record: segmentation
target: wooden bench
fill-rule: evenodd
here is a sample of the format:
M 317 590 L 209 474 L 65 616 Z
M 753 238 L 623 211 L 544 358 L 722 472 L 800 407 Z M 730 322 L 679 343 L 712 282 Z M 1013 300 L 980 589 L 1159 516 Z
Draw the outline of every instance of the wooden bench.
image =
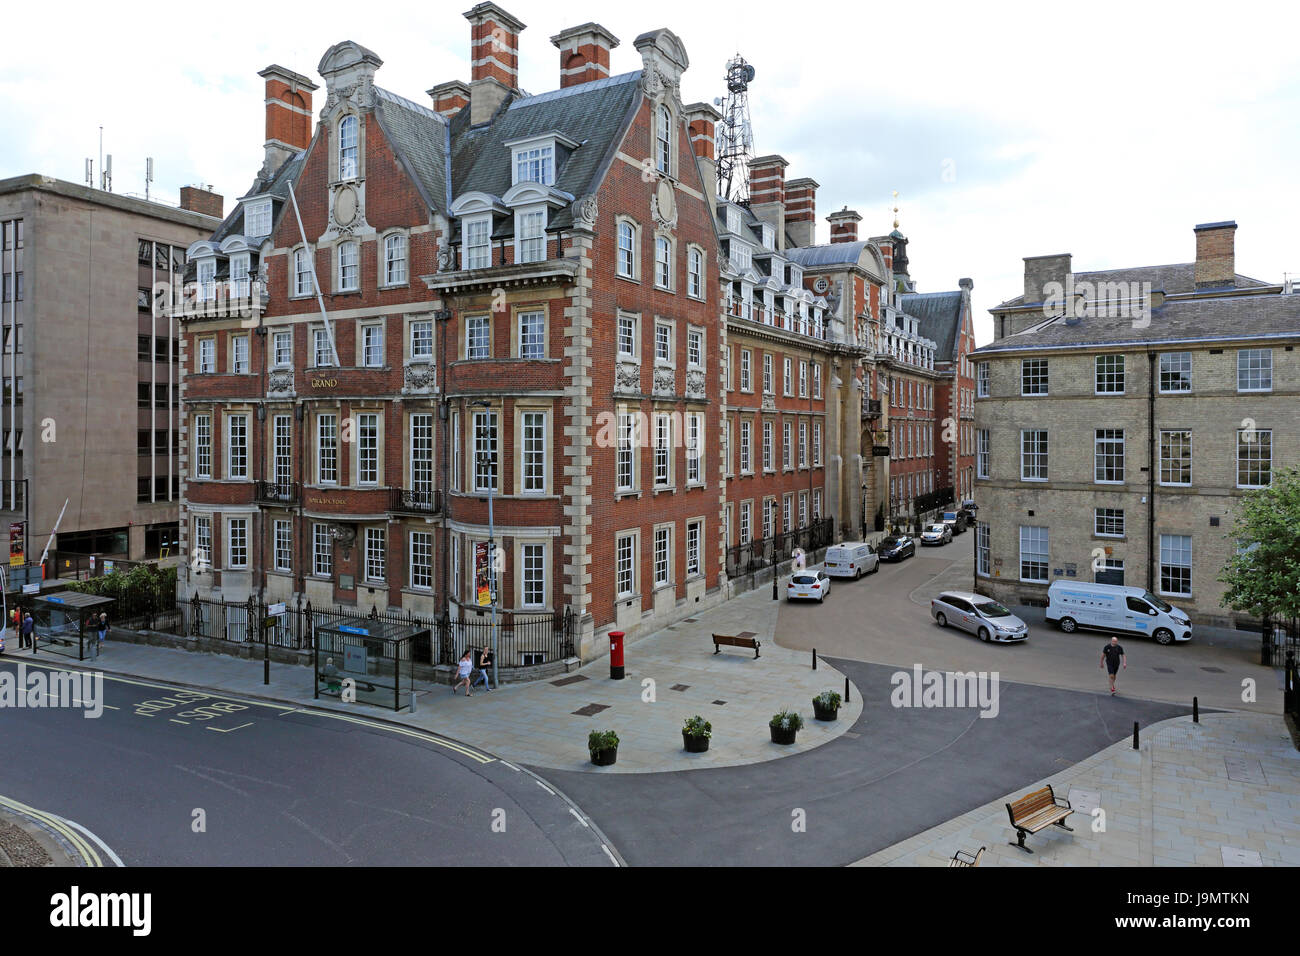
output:
M 1024 844 L 1025 836 L 1054 825 L 1071 832 L 1074 830 L 1063 822 L 1073 811 L 1068 800 L 1057 799 L 1050 784 L 1006 805 L 1011 825 L 1017 832 L 1017 842 L 1010 844 L 1028 852 L 1034 852 Z
M 722 646 L 731 646 L 754 650 L 755 659 L 760 658 L 759 649 L 762 644 L 754 638 L 750 637 L 722 635 L 714 633 L 712 639 L 715 645 L 715 655 L 719 653 Z
M 949 868 L 973 867 L 978 866 L 986 847 L 982 846 L 974 855 L 958 849 L 949 862 Z

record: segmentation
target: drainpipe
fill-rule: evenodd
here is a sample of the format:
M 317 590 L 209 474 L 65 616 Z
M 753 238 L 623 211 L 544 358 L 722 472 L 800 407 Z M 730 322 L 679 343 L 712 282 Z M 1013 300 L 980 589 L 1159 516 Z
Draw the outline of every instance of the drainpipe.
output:
M 1148 440 L 1147 549 L 1147 590 L 1155 593 L 1155 531 L 1156 447 L 1155 416 L 1156 384 L 1156 352 L 1148 351 Z

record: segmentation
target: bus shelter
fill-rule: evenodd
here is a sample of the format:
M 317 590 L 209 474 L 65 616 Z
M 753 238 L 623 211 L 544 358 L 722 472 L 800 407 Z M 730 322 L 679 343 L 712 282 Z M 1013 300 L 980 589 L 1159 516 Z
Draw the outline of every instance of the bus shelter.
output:
M 369 619 L 350 619 L 316 625 L 313 651 L 315 698 L 319 698 L 322 693 L 393 709 L 413 708 L 413 649 L 421 635 L 426 642 L 430 636 L 429 630 L 415 625 Z
M 63 591 L 55 594 L 32 596 L 24 601 L 34 620 L 34 652 L 44 650 L 74 658 L 81 661 L 97 656 L 98 650 L 95 619 L 111 605 L 115 603 L 113 598 L 70 591 Z

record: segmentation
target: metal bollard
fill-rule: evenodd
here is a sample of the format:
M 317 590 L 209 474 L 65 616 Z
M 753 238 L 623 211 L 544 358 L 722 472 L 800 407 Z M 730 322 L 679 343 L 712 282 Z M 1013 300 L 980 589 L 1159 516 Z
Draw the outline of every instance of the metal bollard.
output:
M 1199 723 L 1199 704 L 1198 697 L 1194 696 L 1193 701 L 1193 723 Z
M 812 669 L 815 670 L 817 669 L 817 653 L 815 647 L 812 650 Z
M 845 684 L 844 701 L 846 704 L 850 702 L 850 680 L 846 675 L 845 680 Z
M 1134 721 L 1133 730 L 1133 750 L 1139 750 L 1139 725 L 1138 721 Z

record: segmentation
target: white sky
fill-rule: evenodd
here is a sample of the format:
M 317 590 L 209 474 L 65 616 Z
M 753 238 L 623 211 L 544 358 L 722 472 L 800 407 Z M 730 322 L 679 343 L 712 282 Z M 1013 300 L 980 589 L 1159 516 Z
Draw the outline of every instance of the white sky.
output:
M 521 86 L 535 94 L 558 86 L 558 54 L 548 38 L 566 27 L 596 19 L 623 41 L 613 53 L 613 73 L 640 69 L 634 38 L 664 25 L 681 37 L 692 63 L 682 83 L 686 103 L 723 96 L 724 63 L 738 50 L 757 68 L 750 95 L 756 153 L 781 153 L 790 163 L 786 176 L 817 179 L 818 240 L 829 239 L 825 215 L 846 205 L 861 213 L 864 237 L 890 231 L 891 191 L 897 189 L 913 274 L 921 292 L 955 288 L 959 277 L 973 277 L 979 342 L 992 338 L 987 308 L 1022 291 L 1023 257 L 1071 251 L 1076 271 L 1192 260 L 1195 223 L 1235 218 L 1237 271 L 1273 282 L 1300 271 L 1294 224 L 1300 220 L 1300 3 L 1097 1 L 1086 4 L 903 2 L 716 3 L 711 0 L 662 0 L 653 4 L 504 0 L 500 5 L 528 25 L 521 38 Z M 262 68 L 274 61 L 320 81 L 314 68 L 331 43 L 351 38 L 381 55 L 378 85 L 425 104 L 425 89 L 448 79 L 468 80 L 469 0 L 429 2 L 177 5 L 130 8 L 51 1 L 8 5 L 6 53 L 0 60 L 0 178 L 38 172 L 81 183 L 85 157 L 98 157 L 101 123 L 118 193 L 143 193 L 145 156 L 155 158 L 154 195 L 174 202 L 183 183 L 209 183 L 230 202 L 246 190 L 261 163 L 264 125 Z

